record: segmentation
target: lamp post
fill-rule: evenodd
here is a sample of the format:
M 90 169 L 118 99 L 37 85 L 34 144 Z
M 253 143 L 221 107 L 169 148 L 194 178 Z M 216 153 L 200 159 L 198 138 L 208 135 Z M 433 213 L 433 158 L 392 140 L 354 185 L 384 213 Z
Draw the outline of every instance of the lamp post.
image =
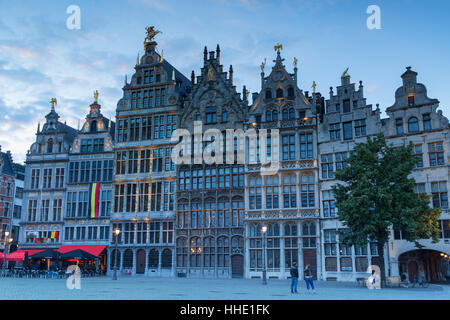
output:
M 6 267 L 6 259 L 7 249 L 9 245 L 10 240 L 9 237 L 9 232 L 7 231 L 3 234 L 5 234 L 4 244 L 4 248 L 3 255 L 4 253 L 3 262 L 2 268 L 3 272 L 3 274 Z
M 266 268 L 266 239 L 267 225 L 263 225 L 261 230 L 263 234 L 263 264 L 262 279 L 262 283 L 263 285 L 267 285 Z
M 115 253 L 113 258 L 114 260 L 114 269 L 113 276 L 112 280 L 117 280 L 117 264 L 118 244 L 118 237 L 121 231 L 119 229 L 115 229 L 114 231 L 115 239 Z

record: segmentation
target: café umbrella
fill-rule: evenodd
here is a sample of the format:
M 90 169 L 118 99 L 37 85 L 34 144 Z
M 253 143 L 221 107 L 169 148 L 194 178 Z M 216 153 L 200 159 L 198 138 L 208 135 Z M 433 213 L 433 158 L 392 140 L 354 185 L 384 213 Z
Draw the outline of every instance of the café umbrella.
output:
M 54 260 L 60 257 L 61 255 L 61 253 L 55 250 L 51 249 L 48 249 L 41 252 L 39 252 L 30 256 L 29 258 L 36 259 L 52 259 Z
M 94 255 L 90 253 L 80 249 L 76 249 L 65 253 L 60 256 L 61 259 L 69 259 L 86 260 L 97 259 L 97 256 Z

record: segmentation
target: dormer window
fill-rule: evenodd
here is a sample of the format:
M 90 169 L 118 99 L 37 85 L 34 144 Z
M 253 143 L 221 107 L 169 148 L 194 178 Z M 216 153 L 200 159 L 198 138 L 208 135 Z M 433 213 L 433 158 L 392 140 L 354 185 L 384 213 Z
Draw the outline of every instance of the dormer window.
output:
M 95 120 L 91 122 L 90 128 L 90 132 L 97 132 L 97 120 L 96 122 Z
M 50 139 L 48 139 L 47 146 L 47 153 L 52 153 L 53 151 L 53 141 L 50 137 Z
M 408 106 L 414 106 L 415 104 L 415 96 L 413 95 L 409 95 L 407 98 Z
M 423 120 L 424 130 L 431 130 L 431 119 L 430 114 L 424 114 L 423 116 Z
M 282 98 L 283 96 L 283 90 L 282 88 L 278 88 L 276 91 L 276 98 Z
M 265 94 L 265 98 L 267 99 L 271 99 L 272 97 L 272 93 L 270 89 L 269 89 L 267 90 L 266 90 Z
M 292 87 L 290 87 L 287 89 L 287 93 L 288 97 L 294 97 L 294 88 Z
M 206 124 L 215 123 L 217 122 L 216 113 L 216 107 L 214 107 L 210 106 L 212 107 L 207 107 L 205 108 L 206 118 Z
M 419 131 L 418 120 L 416 117 L 410 117 L 408 121 L 408 132 L 410 133 L 414 132 L 418 132 Z
M 351 112 L 350 104 L 350 100 L 348 99 L 347 99 L 343 101 L 343 111 L 344 113 L 348 113 Z

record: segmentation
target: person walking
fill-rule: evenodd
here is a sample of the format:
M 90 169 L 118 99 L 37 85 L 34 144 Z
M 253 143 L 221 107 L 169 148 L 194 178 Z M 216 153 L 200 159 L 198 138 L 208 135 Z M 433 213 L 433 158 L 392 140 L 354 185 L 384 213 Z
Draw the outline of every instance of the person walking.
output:
M 293 262 L 292 266 L 290 267 L 291 283 L 291 293 L 299 294 L 298 293 L 297 289 L 298 285 L 298 279 L 299 275 L 298 268 L 296 262 Z
M 312 271 L 310 265 L 308 264 L 305 269 L 304 272 L 304 277 L 306 284 L 307 288 L 307 292 L 310 293 L 310 286 L 312 290 L 312 293 L 315 293 L 315 287 L 314 287 Z

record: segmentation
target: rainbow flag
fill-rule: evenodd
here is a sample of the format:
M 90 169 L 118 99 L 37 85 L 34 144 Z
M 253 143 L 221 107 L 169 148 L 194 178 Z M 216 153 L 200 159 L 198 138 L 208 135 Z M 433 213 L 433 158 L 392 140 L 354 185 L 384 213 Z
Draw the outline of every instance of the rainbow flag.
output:
M 93 183 L 90 185 L 89 194 L 89 207 L 90 217 L 93 218 L 98 218 L 99 216 L 99 205 L 100 187 L 100 183 Z

